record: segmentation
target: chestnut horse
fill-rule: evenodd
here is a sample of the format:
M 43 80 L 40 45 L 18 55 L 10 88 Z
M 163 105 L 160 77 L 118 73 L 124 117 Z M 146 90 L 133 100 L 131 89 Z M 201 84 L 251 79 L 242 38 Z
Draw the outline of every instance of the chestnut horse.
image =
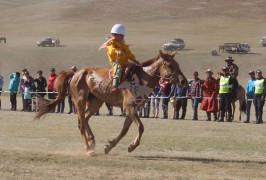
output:
M 67 95 L 68 89 L 71 94 L 73 101 L 78 112 L 78 126 L 86 148 L 87 154 L 91 155 L 95 153 L 95 138 L 88 122 L 91 116 L 101 107 L 104 102 L 117 106 L 122 107 L 126 113 L 126 116 L 122 130 L 117 137 L 109 141 L 107 145 L 105 145 L 104 150 L 105 154 L 108 154 L 119 142 L 127 133 L 133 121 L 138 126 L 138 134 L 128 148 L 128 152 L 132 152 L 140 143 L 141 138 L 144 131 L 144 127 L 136 111 L 140 107 L 144 105 L 153 89 L 159 81 L 160 78 L 168 79 L 171 84 L 176 84 L 182 88 L 187 84 L 180 84 L 181 80 L 188 81 L 181 71 L 178 64 L 174 59 L 174 55 L 164 54 L 161 50 L 158 56 L 140 64 L 142 65 L 136 67 L 133 81 L 125 81 L 121 83 L 117 92 L 111 92 L 112 81 L 108 76 L 110 70 L 106 68 L 86 67 L 73 74 L 73 72 L 61 72 L 55 81 L 54 87 L 58 93 L 58 98 L 52 101 L 45 99 L 39 100 L 39 111 L 34 119 L 39 119 L 48 113 L 53 111 L 60 99 Z M 88 113 L 86 115 L 86 101 L 90 102 Z M 71 77 L 70 84 L 67 83 Z

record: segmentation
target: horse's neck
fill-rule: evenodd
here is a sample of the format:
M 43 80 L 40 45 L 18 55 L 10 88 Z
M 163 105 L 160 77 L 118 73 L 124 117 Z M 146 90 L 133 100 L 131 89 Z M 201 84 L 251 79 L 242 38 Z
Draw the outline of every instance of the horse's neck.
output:
M 159 81 L 160 78 L 159 73 L 159 69 L 162 62 L 159 60 L 156 61 L 150 65 L 146 67 L 143 67 L 143 71 L 141 72 L 140 73 L 140 80 L 142 84 L 149 87 L 154 88 Z

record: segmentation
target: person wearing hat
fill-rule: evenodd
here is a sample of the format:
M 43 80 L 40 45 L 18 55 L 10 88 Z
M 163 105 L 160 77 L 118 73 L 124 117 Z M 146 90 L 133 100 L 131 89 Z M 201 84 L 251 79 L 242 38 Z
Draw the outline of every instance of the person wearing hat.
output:
M 256 80 L 255 73 L 252 69 L 248 74 L 249 74 L 250 78 L 247 83 L 246 90 L 247 103 L 246 110 L 246 121 L 245 119 L 244 123 L 249 123 L 250 119 L 250 110 L 251 106 L 254 93 L 254 83 Z
M 217 119 L 218 103 L 217 97 L 218 93 L 218 83 L 216 79 L 212 76 L 213 74 L 212 70 L 210 69 L 209 68 L 206 72 L 207 77 L 201 87 L 202 87 L 204 97 L 202 100 L 202 102 L 200 108 L 201 110 L 206 111 L 207 119 L 207 121 L 211 121 L 211 113 L 213 113 L 214 121 L 218 120 Z
M 265 102 L 266 92 L 266 82 L 263 76 L 262 77 L 262 72 L 261 70 L 257 70 L 256 73 L 256 79 L 254 83 L 254 92 L 253 101 L 255 109 L 256 122 L 254 123 L 259 124 L 263 123 L 262 117 L 263 113 L 263 107 Z
M 118 91 L 118 87 L 120 83 L 120 78 L 122 69 L 125 65 L 129 64 L 129 60 L 135 63 L 135 64 L 139 64 L 134 55 L 129 48 L 129 46 L 125 43 L 124 36 L 126 36 L 126 32 L 125 27 L 121 24 L 116 24 L 112 27 L 111 31 L 112 37 L 105 43 L 100 48 L 106 47 L 106 52 L 109 59 L 110 65 L 112 66 L 113 70 L 113 76 L 112 91 L 114 92 Z
M 221 114 L 220 118 L 218 122 L 224 122 L 225 113 L 227 110 L 227 117 L 226 121 L 231 123 L 232 119 L 232 108 L 231 103 L 232 105 L 232 100 L 236 98 L 236 92 L 238 85 L 238 83 L 237 79 L 233 76 L 231 76 L 229 70 L 226 66 L 222 68 L 223 74 L 224 75 L 220 77 L 219 86 L 220 104 L 219 103 L 220 109 L 220 114 Z
M 226 67 L 228 67 L 230 75 L 235 77 L 236 78 L 237 78 L 239 71 L 239 70 L 238 66 L 234 63 L 233 64 L 234 60 L 230 55 L 226 60 L 225 58 L 225 62 L 227 63 Z
M 188 95 L 189 98 L 191 98 L 191 102 L 193 111 L 193 115 L 192 120 L 198 120 L 198 105 L 201 101 L 201 99 L 203 96 L 202 87 L 201 89 L 202 82 L 199 78 L 199 75 L 197 71 L 194 71 L 193 76 L 194 76 L 192 81 L 191 81 L 189 90 Z

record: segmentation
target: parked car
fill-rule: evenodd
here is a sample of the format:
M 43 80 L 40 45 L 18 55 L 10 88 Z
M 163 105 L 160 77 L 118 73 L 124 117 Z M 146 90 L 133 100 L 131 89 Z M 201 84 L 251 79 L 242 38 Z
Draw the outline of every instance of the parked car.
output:
M 175 38 L 177 39 L 170 40 L 168 43 L 164 44 L 163 45 L 163 49 L 166 51 L 176 51 L 178 49 L 183 49 L 185 47 L 185 43 L 183 39 L 179 38 Z
M 60 41 L 57 37 L 57 39 L 50 38 L 52 37 L 48 37 L 46 38 L 45 38 L 41 40 L 36 42 L 36 45 L 39 47 L 46 47 L 44 46 L 56 47 L 54 46 L 58 47 L 60 43 Z
M 266 36 L 265 36 L 263 37 L 262 37 L 261 41 L 260 39 L 260 44 L 262 47 L 266 47 Z
M 224 51 L 222 52 L 235 53 L 249 53 L 251 48 L 249 44 L 247 43 L 224 43 L 224 45 L 220 46 L 219 47 L 219 53 L 221 49 L 222 50 Z

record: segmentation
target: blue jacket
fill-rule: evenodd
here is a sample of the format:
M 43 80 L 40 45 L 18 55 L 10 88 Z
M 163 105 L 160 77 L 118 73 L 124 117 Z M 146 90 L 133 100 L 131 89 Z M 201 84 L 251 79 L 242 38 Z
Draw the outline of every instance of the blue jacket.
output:
M 8 90 L 12 92 L 17 91 L 18 91 L 19 84 L 20 82 L 20 78 L 15 75 L 17 74 L 10 74 L 9 79 L 10 77 L 9 87 L 8 85 Z
M 250 79 L 247 84 L 246 89 L 246 95 L 249 96 L 253 96 L 254 92 L 254 83 L 256 80 L 256 78 L 252 79 Z
M 177 86 L 175 88 L 175 96 L 179 97 L 183 97 L 186 96 L 188 90 L 188 86 L 187 86 L 182 89 Z

